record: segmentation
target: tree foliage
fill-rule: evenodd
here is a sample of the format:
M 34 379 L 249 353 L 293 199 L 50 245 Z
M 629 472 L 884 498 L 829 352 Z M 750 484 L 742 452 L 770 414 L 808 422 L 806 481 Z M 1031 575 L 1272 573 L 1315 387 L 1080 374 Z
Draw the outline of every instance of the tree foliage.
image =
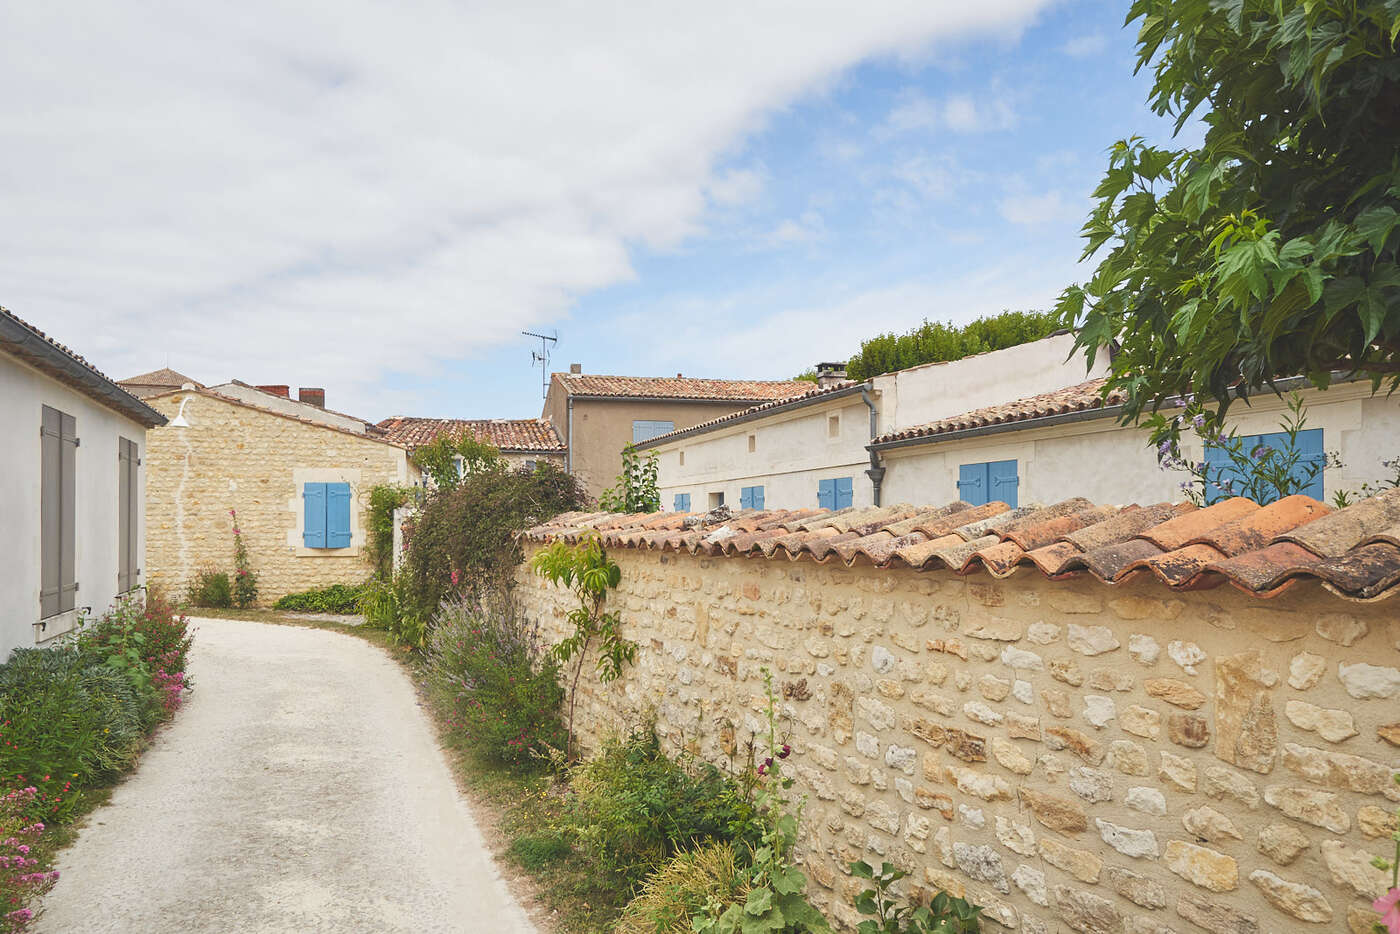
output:
M 413 462 L 429 476 L 438 489 L 452 489 L 459 485 L 463 477 L 480 471 L 499 468 L 505 465 L 498 449 L 488 443 L 477 440 L 472 434 L 465 432 L 456 436 L 446 433 L 440 434 L 429 443 L 415 450 L 412 455 Z M 459 457 L 461 462 L 460 471 L 458 465 Z
M 1126 22 L 1139 24 L 1138 69 L 1151 66 L 1155 79 L 1149 102 L 1156 113 L 1175 117 L 1177 132 L 1198 114 L 1207 126 L 1199 149 L 1161 149 L 1134 138 L 1114 144 L 1095 208 L 1084 227 L 1087 257 L 1109 248 L 1089 282 L 1065 289 L 1056 308 L 1062 324 L 1078 329 L 1078 345 L 1091 358 L 1116 346 L 1109 387 L 1126 391 L 1125 420 L 1134 421 L 1187 393 L 1211 405 L 1210 421 L 1217 423 L 1232 398 L 1297 374 L 1324 388 L 1336 369 L 1400 385 L 1400 277 L 1396 254 L 1400 236 L 1400 58 L 1395 55 L 1400 13 L 1398 0 L 1134 0 Z M 1155 440 L 1176 436 L 1171 419 L 1154 420 Z
M 979 353 L 1007 348 L 1046 337 L 1058 327 L 1056 315 L 1049 312 L 1007 310 L 998 315 L 982 317 L 960 327 L 950 322 L 931 322 L 927 320 L 920 326 L 902 334 L 886 333 L 862 342 L 860 351 L 849 360 L 847 370 L 849 379 L 860 380 L 921 364 L 955 360 Z
M 622 451 L 622 468 L 614 486 L 604 491 L 599 497 L 599 507 L 609 512 L 628 513 L 644 513 L 655 512 L 660 509 L 660 496 L 658 488 L 658 454 L 653 451 L 644 456 L 638 454 L 633 445 L 628 444 Z

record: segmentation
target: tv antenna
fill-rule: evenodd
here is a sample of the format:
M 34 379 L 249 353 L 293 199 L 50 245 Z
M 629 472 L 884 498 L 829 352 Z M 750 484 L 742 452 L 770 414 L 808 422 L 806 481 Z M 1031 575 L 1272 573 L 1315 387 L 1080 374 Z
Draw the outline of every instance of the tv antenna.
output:
M 540 339 L 540 350 L 531 352 L 531 363 L 532 367 L 537 363 L 541 366 L 542 398 L 547 398 L 549 374 L 548 364 L 551 351 L 550 345 L 558 342 L 556 330 L 553 336 L 527 331 L 521 331 L 522 335 Z

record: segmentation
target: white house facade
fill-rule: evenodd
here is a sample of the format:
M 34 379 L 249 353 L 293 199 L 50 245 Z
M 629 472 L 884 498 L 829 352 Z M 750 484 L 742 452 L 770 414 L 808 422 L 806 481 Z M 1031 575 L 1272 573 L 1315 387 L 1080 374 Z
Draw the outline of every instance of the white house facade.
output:
M 884 468 L 868 448 L 876 438 L 896 430 L 1079 382 L 1087 378 L 1081 358 L 1071 356 L 1074 337 L 1066 332 L 1023 345 L 953 361 L 917 366 L 860 382 L 834 381 L 795 399 L 768 403 L 642 442 L 638 449 L 657 452 L 662 508 L 698 512 L 722 504 L 734 507 L 781 508 L 866 506 L 893 501 L 883 486 Z
M 166 423 L 163 416 L 115 384 L 83 359 L 0 307 L 0 491 L 0 531 L 3 535 L 5 560 L 0 563 L 0 605 L 6 610 L 0 623 L 0 660 L 15 648 L 40 644 L 72 630 L 84 614 L 104 612 L 122 595 L 144 583 L 144 462 L 146 429 Z

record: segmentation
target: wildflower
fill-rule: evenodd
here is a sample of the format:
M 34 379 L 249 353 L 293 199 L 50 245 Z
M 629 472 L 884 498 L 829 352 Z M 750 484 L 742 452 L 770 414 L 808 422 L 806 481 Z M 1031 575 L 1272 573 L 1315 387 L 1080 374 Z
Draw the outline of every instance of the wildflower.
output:
M 1391 934 L 1400 934 L 1400 888 L 1393 888 L 1387 894 L 1375 900 L 1371 908 L 1381 915 L 1379 922 Z
M 778 758 L 785 759 L 790 755 L 791 751 L 790 745 L 785 743 L 778 755 Z
M 1198 414 L 1192 419 L 1192 423 L 1195 428 L 1199 430 L 1203 428 L 1205 423 L 1204 415 Z

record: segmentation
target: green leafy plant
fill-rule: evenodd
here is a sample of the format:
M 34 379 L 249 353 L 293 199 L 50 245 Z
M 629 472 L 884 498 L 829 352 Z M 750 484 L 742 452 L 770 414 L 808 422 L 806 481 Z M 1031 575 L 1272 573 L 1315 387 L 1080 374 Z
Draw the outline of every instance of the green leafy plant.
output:
M 1382 916 L 1380 920 L 1374 923 L 1372 929 L 1375 934 L 1394 934 L 1400 927 L 1400 828 L 1390 834 L 1395 846 L 1393 858 L 1377 857 L 1372 860 L 1372 865 L 1383 872 L 1389 871 L 1391 875 L 1391 887 L 1387 893 L 1373 902 L 1372 908 Z M 1400 771 L 1392 775 L 1395 783 L 1400 786 Z M 1400 827 L 1400 808 L 1395 813 L 1397 827 Z
M 888 333 L 863 341 L 859 352 L 850 358 L 847 367 L 848 378 L 856 380 L 865 380 L 877 375 L 928 363 L 957 360 L 974 354 L 1003 349 L 1043 338 L 1049 335 L 1059 326 L 1054 313 L 1007 310 L 998 315 L 982 317 L 960 326 L 950 322 L 925 322 L 920 326 L 902 334 Z M 814 370 L 810 379 L 816 379 Z
M 416 449 L 412 455 L 412 460 L 429 477 L 436 489 L 449 490 L 457 487 L 466 476 L 485 471 L 496 471 L 509 469 L 497 448 L 487 443 L 479 441 L 468 432 L 455 436 L 445 433 L 439 435 L 428 444 Z
M 275 602 L 274 609 L 292 611 L 311 612 L 335 614 L 353 614 L 358 612 L 361 599 L 365 591 L 365 585 L 353 585 L 335 584 L 324 588 L 315 588 L 305 591 L 284 595 Z
M 604 609 L 608 592 L 618 586 L 622 575 L 619 566 L 609 558 L 600 541 L 593 535 L 574 545 L 558 541 L 536 552 L 532 560 L 532 570 L 555 585 L 570 589 L 578 600 L 578 606 L 568 612 L 566 618 L 574 631 L 554 646 L 550 653 L 561 666 L 574 665 L 568 693 L 568 706 L 566 754 L 572 759 L 575 753 L 575 714 L 578 687 L 588 650 L 597 642 L 596 671 L 600 682 L 607 684 L 621 676 L 623 666 L 635 662 L 637 644 L 623 637 L 620 631 L 621 620 L 619 614 Z
M 499 596 L 481 603 L 463 600 L 443 606 L 426 653 L 431 681 L 453 711 L 450 727 L 470 744 L 474 751 L 485 758 L 514 765 L 533 764 L 535 757 L 561 745 L 565 741 L 559 713 L 563 696 L 554 659 L 542 650 L 536 629 L 508 597 Z
M 852 875 L 872 881 L 873 887 L 862 891 L 855 899 L 855 906 L 862 915 L 873 916 L 873 920 L 864 920 L 857 925 L 857 934 L 974 934 L 980 930 L 980 908 L 959 897 L 940 891 L 931 900 L 928 906 L 910 905 L 898 906 L 892 897 L 891 887 L 909 874 L 888 862 L 884 862 L 878 871 L 863 860 L 850 863 Z
M 252 569 L 246 544 L 238 524 L 236 512 L 233 508 L 229 512 L 233 525 L 234 549 L 234 573 L 232 581 L 232 601 L 239 608 L 247 608 L 253 606 L 258 597 L 257 576 Z
M 692 921 L 693 930 L 699 934 L 751 934 L 758 931 L 779 934 L 830 931 L 829 923 L 806 898 L 806 876 L 793 864 L 792 855 L 797 839 L 801 806 L 792 811 L 784 792 L 792 786 L 792 779 L 783 776 L 781 763 L 792 751 L 786 743 L 779 746 L 776 725 L 776 705 L 770 670 L 763 668 L 767 705 L 767 756 L 756 770 L 754 818 L 759 838 L 749 869 L 742 901 L 712 900 Z
M 682 850 L 709 842 L 733 840 L 738 833 L 749 832 L 749 807 L 732 783 L 714 767 L 683 754 L 673 759 L 664 752 L 653 729 L 648 727 L 606 741 L 596 756 L 576 766 L 570 776 L 571 803 L 568 821 L 583 850 L 609 873 L 633 885 Z
M 566 836 L 554 830 L 546 830 L 541 832 L 524 834 L 511 842 L 508 852 L 515 861 L 528 870 L 537 871 L 549 865 L 569 858 L 575 851 Z
M 644 456 L 639 454 L 633 445 L 629 444 L 622 450 L 622 469 L 614 486 L 604 491 L 599 498 L 599 508 L 609 512 L 628 513 L 650 513 L 660 510 L 660 496 L 658 488 L 659 463 L 658 454 L 653 451 Z
M 233 589 L 228 573 L 206 567 L 196 571 L 195 577 L 188 587 L 187 598 L 189 604 L 198 607 L 227 608 L 233 605 Z
M 1088 282 L 1065 289 L 1056 305 L 1061 325 L 1077 329 L 1077 345 L 1091 361 L 1101 352 L 1112 355 L 1107 392 L 1122 390 L 1127 423 L 1188 394 L 1222 414 L 1233 399 L 1297 374 L 1325 389 L 1337 370 L 1400 386 L 1400 161 L 1400 125 L 1395 106 L 1400 9 L 1384 0 L 1321 4 L 1308 0 L 1133 0 L 1126 21 L 1139 24 L 1137 68 L 1154 72 L 1149 102 L 1156 113 L 1175 117 L 1177 131 L 1196 118 L 1205 125 L 1204 142 L 1196 149 L 1162 149 L 1132 137 L 1114 144 L 1093 211 L 1084 226 L 1085 258 L 1109 248 Z
M 1234 496 L 1242 496 L 1261 504 L 1268 504 L 1288 496 L 1305 492 L 1327 466 L 1340 467 L 1341 463 L 1335 454 L 1318 457 L 1303 454 L 1298 445 L 1298 436 L 1307 426 L 1302 398 L 1295 393 L 1279 425 L 1282 438 L 1279 447 L 1260 443 L 1248 445 L 1233 428 L 1227 436 L 1213 425 L 1210 412 L 1193 401 L 1183 401 L 1183 412 L 1170 417 L 1178 425 L 1171 431 L 1161 430 L 1162 439 L 1157 448 L 1158 465 L 1164 469 L 1186 471 L 1191 477 L 1180 484 L 1189 501 L 1201 506 Z M 1183 425 L 1189 425 L 1206 447 L 1224 454 L 1225 461 L 1212 464 L 1207 460 L 1192 463 L 1183 458 L 1177 438 Z M 1161 413 L 1154 413 L 1150 420 L 1155 424 L 1169 420 Z
M 376 485 L 370 489 L 367 516 L 366 557 L 371 566 L 373 576 L 385 580 L 393 574 L 394 555 L 395 511 L 410 503 L 414 488 L 394 485 Z
M 1361 500 L 1369 498 L 1392 489 L 1400 488 L 1400 456 L 1380 462 L 1389 475 L 1375 483 L 1363 482 L 1359 490 L 1336 490 L 1333 499 L 1336 508 L 1344 508 Z

